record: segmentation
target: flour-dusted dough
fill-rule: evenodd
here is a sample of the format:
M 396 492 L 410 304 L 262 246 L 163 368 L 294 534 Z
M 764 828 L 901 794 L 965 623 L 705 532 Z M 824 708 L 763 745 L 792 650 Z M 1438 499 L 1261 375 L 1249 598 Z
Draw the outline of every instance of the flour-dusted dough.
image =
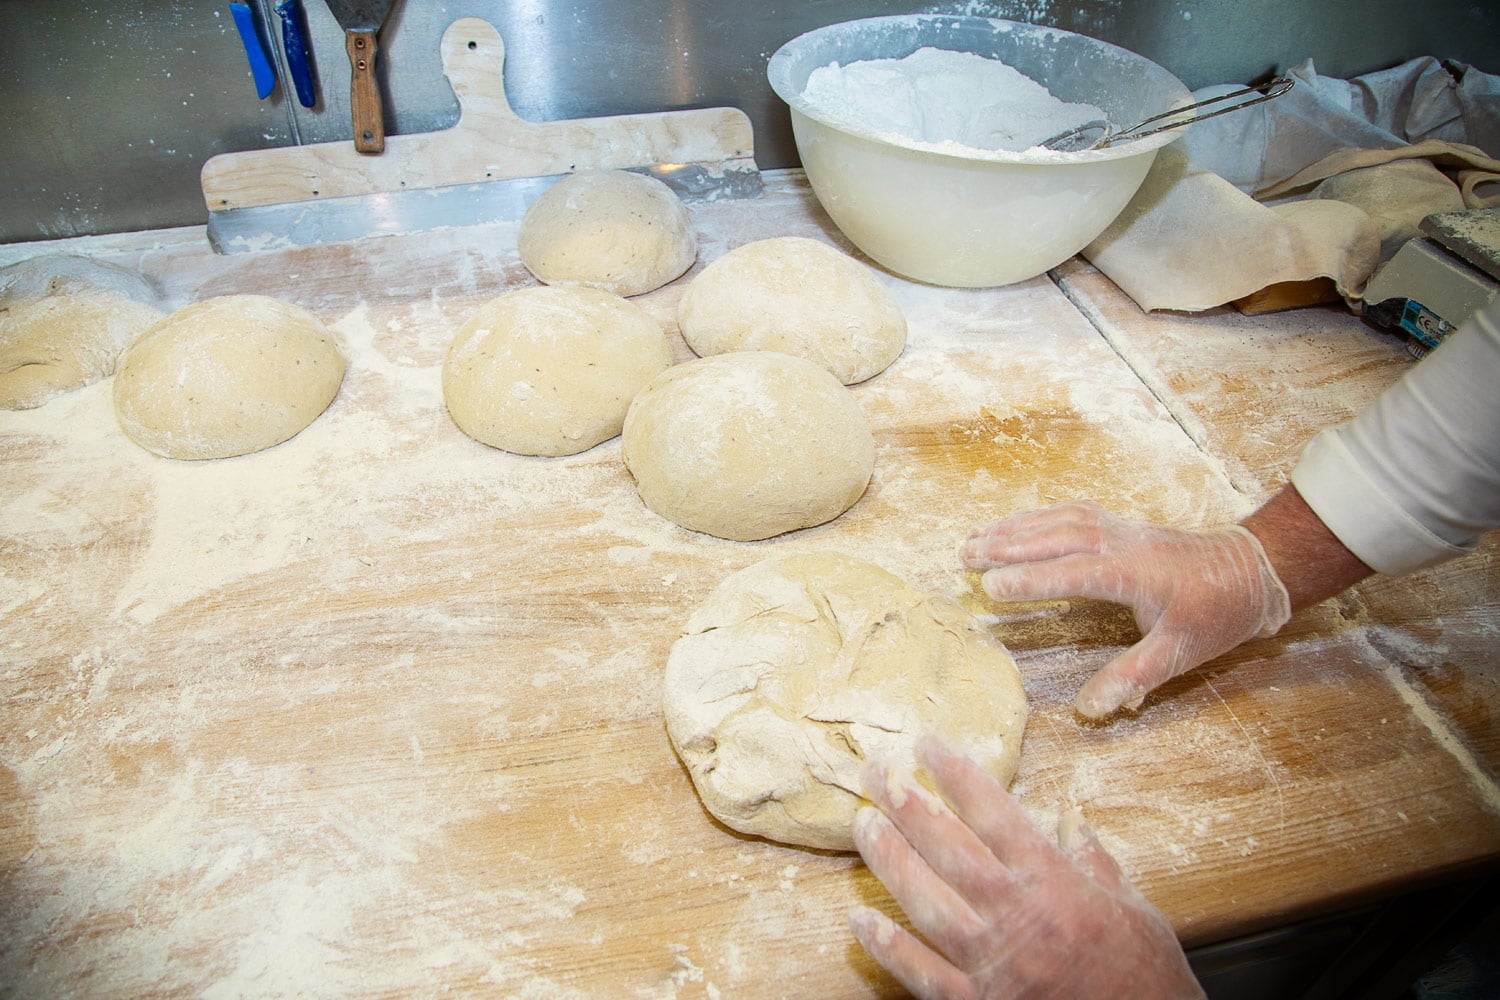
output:
M 524 215 L 517 239 L 521 260 L 540 281 L 556 285 L 582 285 L 629 297 L 661 287 L 684 273 L 697 258 L 697 244 L 690 217 L 675 193 L 659 179 L 622 170 L 576 173 L 557 182 L 537 199 Z
M 775 556 L 728 577 L 692 615 L 669 656 L 664 680 L 664 712 L 668 734 L 709 812 L 734 830 L 804 847 L 852 851 L 851 823 L 862 801 L 859 772 L 864 760 L 878 755 L 915 770 L 914 744 L 923 733 L 935 730 L 965 749 L 1002 783 L 1009 783 L 1017 768 L 1027 709 L 1019 674 L 1010 654 L 953 601 L 925 595 L 882 568 L 853 557 L 827 552 Z
M 630 403 L 641 388 L 671 365 L 671 347 L 657 323 L 641 308 L 613 294 L 586 287 L 537 287 L 505 293 L 482 306 L 464 325 L 450 346 L 443 368 L 443 392 L 450 414 L 459 428 L 479 442 L 524 455 L 557 456 L 579 453 L 619 434 Z
M 140 276 L 114 265 L 69 254 L 29 259 L 0 269 L 0 408 L 21 409 L 36 407 L 58 394 L 96 382 L 113 374 L 119 357 L 132 340 L 165 314 L 154 289 Z
M 679 302 L 678 323 L 686 342 L 701 356 L 752 350 L 776 351 L 799 356 L 820 364 L 847 386 L 867 379 L 886 369 L 903 351 L 907 334 L 906 319 L 893 295 L 869 268 L 825 243 L 801 237 L 780 237 L 745 244 L 716 259 L 692 280 Z
M 233 295 L 204 300 L 174 312 L 142 334 L 123 356 L 113 385 L 115 414 L 122 429 L 135 443 L 159 455 L 179 459 L 225 458 L 259 451 L 293 437 L 323 413 L 338 392 L 347 365 L 329 332 L 315 315 L 293 304 L 260 295 Z
M 874 440 L 855 396 L 827 371 L 807 360 L 772 352 L 742 352 L 694 360 L 669 369 L 647 385 L 631 405 L 624 423 L 621 452 L 645 506 L 682 526 L 722 538 L 743 541 L 760 539 L 826 522 L 844 513 L 863 493 L 874 470 Z

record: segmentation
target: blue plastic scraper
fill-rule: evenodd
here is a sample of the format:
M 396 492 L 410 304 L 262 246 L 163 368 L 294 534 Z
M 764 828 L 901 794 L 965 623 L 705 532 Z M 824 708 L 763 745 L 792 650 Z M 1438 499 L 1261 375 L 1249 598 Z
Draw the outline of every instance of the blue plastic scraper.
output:
M 301 106 L 312 109 L 316 103 L 316 86 L 313 76 L 311 55 L 307 39 L 307 31 L 305 19 L 299 0 L 276 0 L 275 9 L 281 20 L 283 49 L 285 53 L 289 73 L 292 78 Z
M 229 7 L 250 66 L 258 97 L 263 100 L 273 92 L 276 86 L 277 77 L 253 10 L 248 3 L 232 2 Z

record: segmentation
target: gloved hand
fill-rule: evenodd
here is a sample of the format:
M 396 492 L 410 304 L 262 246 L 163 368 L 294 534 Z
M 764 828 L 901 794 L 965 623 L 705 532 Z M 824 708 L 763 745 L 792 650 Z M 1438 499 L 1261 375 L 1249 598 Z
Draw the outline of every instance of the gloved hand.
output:
M 851 930 L 870 955 L 919 998 L 1068 997 L 1202 997 L 1170 923 L 1127 879 L 1080 818 L 1060 825 L 1061 849 L 1040 833 L 1006 790 L 975 763 L 940 739 L 927 737 L 918 744 L 918 758 L 949 805 L 920 787 L 909 773 L 897 773 L 875 762 L 865 767 L 865 793 L 877 806 L 860 809 L 854 824 L 854 839 L 869 868 L 887 886 L 927 945 L 874 909 L 861 907 L 850 913 Z
M 985 591 L 996 600 L 1025 601 L 1079 596 L 1130 605 L 1144 638 L 1100 670 L 1081 688 L 1074 705 L 1083 716 L 1100 719 L 1124 705 L 1138 706 L 1146 694 L 1166 681 L 1236 647 L 1252 637 L 1273 635 L 1290 618 L 1290 598 L 1257 538 L 1240 525 L 1209 532 L 1184 531 L 1115 517 L 1093 502 L 1080 501 L 1018 515 L 977 528 L 959 550 L 966 567 L 985 571 L 982 580 Z

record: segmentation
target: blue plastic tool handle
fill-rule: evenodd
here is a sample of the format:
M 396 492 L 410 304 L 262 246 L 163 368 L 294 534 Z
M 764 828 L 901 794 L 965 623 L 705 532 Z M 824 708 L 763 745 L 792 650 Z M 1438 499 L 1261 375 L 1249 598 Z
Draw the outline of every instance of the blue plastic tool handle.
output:
M 316 93 L 304 20 L 299 0 L 279 0 L 274 7 L 281 19 L 283 47 L 292 79 L 301 105 L 311 109 L 316 104 Z
M 246 3 L 230 3 L 232 14 L 250 65 L 259 98 L 264 99 L 274 91 L 276 84 L 276 74 L 258 29 L 252 8 Z

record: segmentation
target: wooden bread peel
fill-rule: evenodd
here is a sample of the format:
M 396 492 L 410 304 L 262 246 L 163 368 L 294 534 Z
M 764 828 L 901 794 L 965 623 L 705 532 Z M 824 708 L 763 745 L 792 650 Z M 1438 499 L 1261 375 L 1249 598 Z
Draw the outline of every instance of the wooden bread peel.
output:
M 381 155 L 361 154 L 347 141 L 220 154 L 205 162 L 200 181 L 209 213 L 208 236 L 216 252 L 227 253 L 338 242 L 367 236 L 519 218 L 528 204 L 560 175 L 590 169 L 637 169 L 659 177 L 689 200 L 754 197 L 761 191 L 761 178 L 753 157 L 753 132 L 748 116 L 734 108 L 693 109 L 551 122 L 528 122 L 513 113 L 503 87 L 504 43 L 495 27 L 480 18 L 462 18 L 449 26 L 440 43 L 444 70 L 460 105 L 460 117 L 453 127 L 438 132 L 387 136 Z

